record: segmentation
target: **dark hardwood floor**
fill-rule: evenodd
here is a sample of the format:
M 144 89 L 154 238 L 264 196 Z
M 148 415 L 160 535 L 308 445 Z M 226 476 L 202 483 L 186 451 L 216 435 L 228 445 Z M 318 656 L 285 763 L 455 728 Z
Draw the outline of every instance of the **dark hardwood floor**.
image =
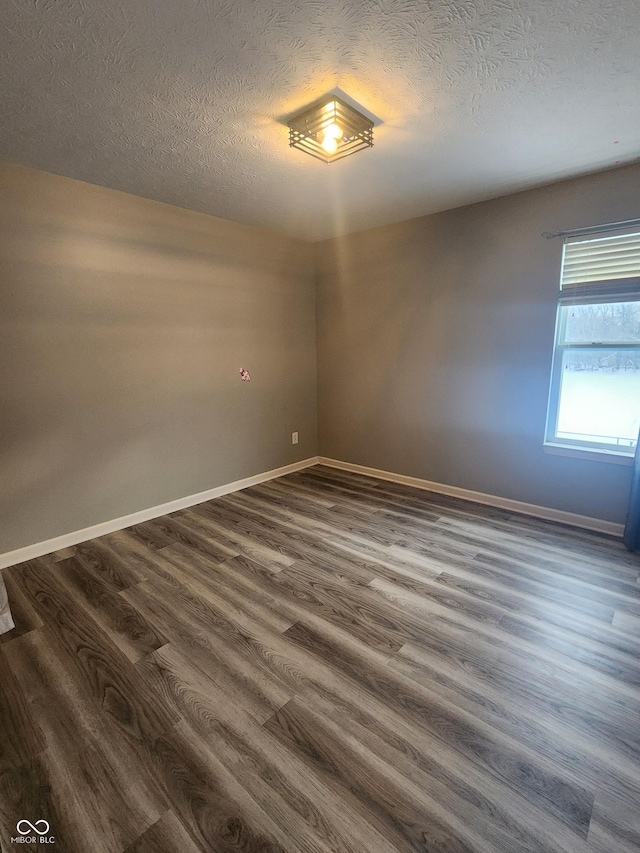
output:
M 0 832 L 3 853 L 35 848 L 12 842 L 18 821 L 49 822 L 57 853 L 231 853 L 392 853 L 399 851 L 462 853 L 639 853 L 640 841 L 640 562 L 616 540 L 324 467 L 316 467 L 8 569 L 4 575 L 17 627 L 0 638 Z

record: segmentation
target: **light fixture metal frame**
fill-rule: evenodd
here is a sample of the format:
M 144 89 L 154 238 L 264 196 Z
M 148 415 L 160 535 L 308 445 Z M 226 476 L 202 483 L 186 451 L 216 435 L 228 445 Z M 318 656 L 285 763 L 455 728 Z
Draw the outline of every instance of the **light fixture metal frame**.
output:
M 298 149 L 328 164 L 332 163 L 358 151 L 373 146 L 373 122 L 353 107 L 335 95 L 328 96 L 290 119 L 288 123 L 290 146 Z M 322 147 L 323 130 L 336 123 L 343 132 L 343 136 L 337 139 L 337 150 L 333 153 L 329 153 Z

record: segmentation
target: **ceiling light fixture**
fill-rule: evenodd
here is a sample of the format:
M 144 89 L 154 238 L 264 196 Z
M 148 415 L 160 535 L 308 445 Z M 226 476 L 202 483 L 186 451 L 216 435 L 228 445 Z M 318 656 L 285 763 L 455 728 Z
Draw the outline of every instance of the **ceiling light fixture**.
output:
M 290 146 L 299 149 L 328 164 L 365 148 L 373 146 L 373 122 L 335 95 L 329 95 L 321 102 L 295 116 L 288 122 Z

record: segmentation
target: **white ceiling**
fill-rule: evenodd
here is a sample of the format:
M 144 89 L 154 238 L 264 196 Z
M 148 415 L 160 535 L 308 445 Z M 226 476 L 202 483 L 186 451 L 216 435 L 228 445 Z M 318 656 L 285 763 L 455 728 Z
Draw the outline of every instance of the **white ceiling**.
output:
M 316 239 L 421 215 L 636 159 L 640 153 L 640 51 L 640 3 L 636 0 L 289 0 L 0 0 L 3 27 L 0 36 L 0 156 L 43 169 L 226 218 Z M 290 148 L 283 118 L 337 86 L 379 119 L 374 147 L 329 166 Z

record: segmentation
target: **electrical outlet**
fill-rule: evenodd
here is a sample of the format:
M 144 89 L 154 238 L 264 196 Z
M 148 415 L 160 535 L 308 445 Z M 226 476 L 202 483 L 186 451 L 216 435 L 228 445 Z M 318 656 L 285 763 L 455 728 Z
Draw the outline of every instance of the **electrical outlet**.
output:
M 297 431 L 291 433 L 291 441 L 292 445 L 294 445 L 298 444 L 299 440 L 299 435 Z

